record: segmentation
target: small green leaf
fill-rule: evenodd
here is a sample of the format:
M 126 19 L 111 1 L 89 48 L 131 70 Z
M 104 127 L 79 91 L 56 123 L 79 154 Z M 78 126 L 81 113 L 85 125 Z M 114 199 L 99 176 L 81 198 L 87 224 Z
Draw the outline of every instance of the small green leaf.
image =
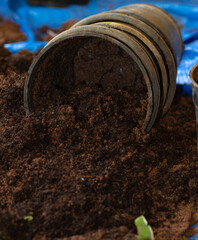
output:
M 137 236 L 138 240 L 154 240 L 154 235 L 152 229 L 148 224 L 146 218 L 143 216 L 138 217 L 135 221 L 135 223 L 137 230 L 138 234 Z
M 26 216 L 25 215 L 24 220 L 28 221 L 32 221 L 33 220 L 33 216 Z

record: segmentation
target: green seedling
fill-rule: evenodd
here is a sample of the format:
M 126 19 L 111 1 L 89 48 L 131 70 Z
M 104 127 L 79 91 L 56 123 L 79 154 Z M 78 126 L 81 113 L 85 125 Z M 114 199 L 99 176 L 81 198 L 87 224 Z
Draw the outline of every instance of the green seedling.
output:
M 145 217 L 143 216 L 141 216 L 136 219 L 135 218 L 135 223 L 137 230 L 138 235 L 137 236 L 138 240 L 154 240 L 154 235 L 151 227 L 149 226 L 147 221 Z
M 26 216 L 25 215 L 24 220 L 28 221 L 32 221 L 33 220 L 33 216 Z

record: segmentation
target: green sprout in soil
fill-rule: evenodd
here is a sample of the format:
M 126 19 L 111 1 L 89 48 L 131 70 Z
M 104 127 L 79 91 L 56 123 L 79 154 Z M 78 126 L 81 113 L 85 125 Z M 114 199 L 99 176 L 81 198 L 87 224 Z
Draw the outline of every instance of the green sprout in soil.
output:
M 24 220 L 28 221 L 32 221 L 33 220 L 33 216 L 26 216 L 25 215 Z
M 138 236 L 137 234 L 137 239 L 140 240 L 154 240 L 154 235 L 151 227 L 149 226 L 147 221 L 145 217 L 143 216 L 141 216 L 136 219 L 135 218 L 135 223 L 137 230 Z

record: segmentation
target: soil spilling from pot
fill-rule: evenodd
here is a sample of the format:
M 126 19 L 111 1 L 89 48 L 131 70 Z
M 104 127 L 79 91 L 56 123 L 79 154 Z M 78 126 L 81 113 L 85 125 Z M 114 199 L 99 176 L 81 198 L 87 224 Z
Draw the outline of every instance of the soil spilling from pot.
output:
M 38 40 L 43 41 L 49 41 L 54 37 L 64 31 L 69 29 L 71 27 L 76 23 L 79 21 L 77 20 L 70 20 L 66 22 L 61 24 L 60 28 L 56 29 L 57 28 L 49 28 L 49 27 L 45 25 L 40 28 L 38 28 L 37 32 L 37 36 Z
M 42 109 L 26 117 L 23 105 L 23 91 L 26 72 L 28 67 L 34 56 L 26 52 L 21 52 L 13 57 L 7 50 L 0 51 L 2 63 L 0 75 L 0 174 L 0 235 L 6 239 L 71 239 L 123 239 L 130 235 L 134 239 L 135 228 L 133 224 L 134 219 L 141 215 L 145 216 L 154 230 L 156 239 L 176 240 L 187 239 L 186 231 L 195 220 L 196 212 L 196 200 L 198 195 L 196 171 L 197 167 L 196 136 L 194 106 L 192 100 L 189 96 L 180 96 L 179 88 L 169 113 L 153 128 L 151 132 L 140 137 L 138 130 L 134 131 L 133 124 L 134 109 L 142 117 L 146 109 L 140 107 L 145 105 L 136 102 L 137 106 L 131 104 L 135 99 L 133 89 L 112 85 L 110 89 L 101 84 L 90 85 L 86 83 L 88 72 L 81 73 L 82 61 L 77 61 L 82 52 L 87 57 L 86 49 L 82 48 L 76 58 L 76 65 L 80 64 L 78 81 L 66 92 L 57 87 L 54 94 L 46 109 Z M 27 57 L 27 64 L 24 68 L 24 61 Z M 145 101 L 143 95 L 140 100 Z M 39 103 L 44 103 L 41 98 Z
M 20 26 L 16 23 L 12 22 L 13 21 L 6 19 L 5 21 L 1 16 L 0 19 L 0 45 L 7 43 L 10 43 L 24 41 L 26 40 L 26 35 L 20 30 Z
M 87 121 L 94 121 L 107 126 L 107 131 L 111 132 L 108 128 L 108 122 L 111 118 L 111 125 L 115 125 L 115 129 L 119 129 L 117 119 L 119 119 L 121 129 L 129 124 L 133 131 L 135 126 L 142 126 L 147 112 L 148 100 L 147 87 L 141 71 L 132 58 L 118 46 L 108 41 L 97 38 L 75 38 L 75 40 L 64 42 L 53 49 L 39 64 L 38 68 L 34 75 L 33 96 L 33 101 L 35 110 L 46 111 L 45 109 L 66 104 L 76 111 L 79 111 L 82 120 L 87 124 Z M 115 136 L 120 134 L 119 130 Z

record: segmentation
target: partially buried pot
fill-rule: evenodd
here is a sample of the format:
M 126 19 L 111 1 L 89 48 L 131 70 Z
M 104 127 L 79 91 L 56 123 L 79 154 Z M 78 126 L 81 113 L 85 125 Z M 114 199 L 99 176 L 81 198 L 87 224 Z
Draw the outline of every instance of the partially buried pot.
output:
M 24 102 L 26 114 L 46 107 L 46 103 L 54 99 L 54 94 L 55 90 L 59 89 L 66 95 L 78 86 L 88 86 L 92 87 L 99 86 L 105 91 L 112 89 L 122 89 L 127 90 L 134 96 L 140 96 L 138 100 L 140 105 L 146 101 L 146 106 L 133 109 L 146 110 L 142 125 L 143 130 L 149 132 L 156 120 L 165 115 L 170 107 L 175 93 L 176 85 L 176 77 L 177 67 L 180 61 L 183 50 L 183 44 L 179 28 L 170 15 L 161 9 L 151 5 L 145 4 L 134 4 L 113 11 L 97 14 L 84 19 L 77 23 L 70 29 L 58 35 L 49 42 L 41 51 L 29 69 L 24 91 Z

